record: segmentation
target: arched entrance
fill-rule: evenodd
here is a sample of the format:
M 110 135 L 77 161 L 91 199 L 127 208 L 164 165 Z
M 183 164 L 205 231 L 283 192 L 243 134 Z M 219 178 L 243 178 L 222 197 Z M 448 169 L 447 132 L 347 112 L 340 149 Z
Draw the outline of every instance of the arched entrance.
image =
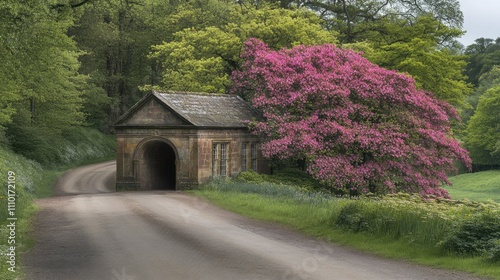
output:
M 166 142 L 161 140 L 151 140 L 144 143 L 138 147 L 138 164 L 136 172 L 137 179 L 140 181 L 141 189 L 170 190 L 176 190 L 176 154 L 172 146 Z

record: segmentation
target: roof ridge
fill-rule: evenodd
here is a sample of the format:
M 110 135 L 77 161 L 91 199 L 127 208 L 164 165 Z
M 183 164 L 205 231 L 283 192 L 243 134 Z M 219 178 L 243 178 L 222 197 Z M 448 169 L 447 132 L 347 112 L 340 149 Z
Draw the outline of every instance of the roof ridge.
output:
M 163 91 L 155 90 L 154 93 L 159 94 L 175 94 L 188 95 L 207 96 L 212 96 L 231 97 L 237 97 L 239 96 L 235 94 L 221 93 L 215 93 L 199 92 L 179 91 Z

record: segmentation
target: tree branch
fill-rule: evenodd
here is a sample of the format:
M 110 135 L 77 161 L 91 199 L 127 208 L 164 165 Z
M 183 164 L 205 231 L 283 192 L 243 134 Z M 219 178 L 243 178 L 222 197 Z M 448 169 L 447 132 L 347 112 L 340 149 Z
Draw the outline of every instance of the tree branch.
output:
M 76 8 L 81 6 L 93 0 L 82 0 L 81 2 L 74 4 L 59 4 L 53 5 L 52 4 L 51 9 L 54 9 L 59 10 L 65 7 Z

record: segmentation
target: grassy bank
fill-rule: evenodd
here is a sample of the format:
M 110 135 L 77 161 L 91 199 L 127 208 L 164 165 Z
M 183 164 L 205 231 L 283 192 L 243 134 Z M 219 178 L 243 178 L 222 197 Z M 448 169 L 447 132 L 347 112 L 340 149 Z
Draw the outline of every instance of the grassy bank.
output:
M 500 267 L 499 263 L 500 245 L 493 249 L 500 236 L 496 235 L 500 228 L 500 205 L 492 203 L 482 203 L 451 201 L 424 201 L 418 197 L 403 195 L 398 195 L 381 198 L 365 198 L 354 200 L 336 198 L 321 194 L 301 191 L 294 187 L 265 183 L 253 183 L 237 181 L 214 181 L 194 193 L 224 208 L 257 219 L 281 223 L 313 236 L 392 258 L 408 260 L 423 264 L 466 271 L 500 280 Z
M 43 170 L 41 165 L 16 154 L 7 149 L 0 147 L 0 173 L 2 185 L 0 200 L 0 251 L 4 254 L 15 254 L 15 263 L 9 264 L 11 256 L 0 255 L 0 279 L 15 279 L 23 274 L 18 270 L 19 264 L 19 255 L 30 247 L 32 243 L 29 233 L 31 217 L 36 210 L 35 206 L 31 203 L 36 192 L 37 184 L 43 175 Z M 15 222 L 15 232 L 11 233 L 11 230 L 6 225 Z M 10 250 L 11 245 L 15 247 L 15 250 Z M 9 267 L 13 267 L 14 271 L 9 271 Z M 14 239 L 7 239 L 13 234 Z M 8 220 L 10 218 L 18 219 L 14 221 Z M 11 192 L 9 197 L 9 188 Z M 11 202 L 9 210 L 9 201 Z
M 112 159 L 115 155 L 115 148 L 114 137 L 104 135 L 94 130 L 85 128 L 75 128 L 72 135 L 68 136 L 54 144 L 54 149 L 50 152 L 58 159 L 49 163 L 40 163 L 15 153 L 6 145 L 0 145 L 0 180 L 2 187 L 0 194 L 0 252 L 4 253 L 0 257 L 0 279 L 23 279 L 23 273 L 19 268 L 19 256 L 33 245 L 34 241 L 30 238 L 31 222 L 36 210 L 33 199 L 39 197 L 47 197 L 52 195 L 52 186 L 62 172 L 67 169 L 89 163 Z M 7 262 L 11 257 L 4 254 L 12 254 L 13 251 L 16 255 L 15 262 L 12 266 Z M 15 221 L 15 231 L 11 231 L 7 225 Z M 11 187 L 10 200 L 9 199 L 9 185 L 15 185 L 15 189 Z M 9 270 L 10 267 L 15 267 L 15 272 Z M 16 218 L 16 220 L 7 220 L 10 218 Z M 16 250 L 10 250 L 13 245 Z M 9 239 L 9 235 L 14 237 Z
M 491 171 L 486 171 L 474 173 L 468 173 L 450 177 L 450 181 L 453 182 L 453 186 L 446 188 L 454 199 L 467 199 L 477 201 L 486 201 L 491 200 L 500 203 L 500 170 L 489 170 Z

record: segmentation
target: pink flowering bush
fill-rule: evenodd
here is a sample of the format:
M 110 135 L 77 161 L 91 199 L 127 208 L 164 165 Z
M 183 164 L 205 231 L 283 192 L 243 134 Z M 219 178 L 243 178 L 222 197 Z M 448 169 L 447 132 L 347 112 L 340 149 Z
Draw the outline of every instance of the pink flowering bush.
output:
M 308 173 L 334 189 L 378 193 L 410 192 L 429 196 L 448 197 L 447 191 L 440 187 L 449 183 L 447 173 L 455 170 L 453 162 L 457 160 L 470 167 L 471 162 L 467 152 L 452 136 L 450 126 L 451 119 L 459 119 L 458 114 L 451 105 L 436 99 L 430 93 L 417 89 L 412 78 L 374 65 L 357 53 L 340 49 L 333 45 L 311 46 L 299 46 L 278 51 L 271 50 L 261 41 L 253 39 L 246 42 L 242 57 L 245 61 L 241 70 L 233 73 L 234 93 L 243 95 L 250 99 L 254 107 L 263 113 L 265 120 L 252 123 L 252 130 L 268 140 L 263 145 L 263 153 L 267 158 L 290 159 L 305 159 Z

